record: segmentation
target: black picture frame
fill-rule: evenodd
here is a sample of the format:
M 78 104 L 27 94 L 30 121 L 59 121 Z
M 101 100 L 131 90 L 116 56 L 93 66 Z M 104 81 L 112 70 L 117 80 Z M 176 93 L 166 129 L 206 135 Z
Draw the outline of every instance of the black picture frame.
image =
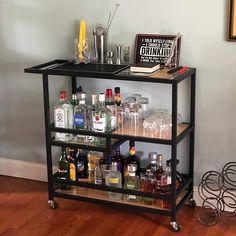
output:
M 228 4 L 227 21 L 227 31 L 226 40 L 229 41 L 236 41 L 236 0 L 228 0 Z
M 165 64 L 169 57 L 172 44 L 177 35 L 172 35 L 150 34 L 137 34 L 135 40 L 134 56 L 134 60 L 133 64 L 136 65 L 140 63 L 157 63 L 162 65 L 166 65 Z M 179 64 L 179 62 L 181 43 L 181 37 L 179 37 L 177 43 L 177 56 L 175 57 L 176 50 L 173 57 L 174 58 L 176 58 L 176 66 L 180 65 Z

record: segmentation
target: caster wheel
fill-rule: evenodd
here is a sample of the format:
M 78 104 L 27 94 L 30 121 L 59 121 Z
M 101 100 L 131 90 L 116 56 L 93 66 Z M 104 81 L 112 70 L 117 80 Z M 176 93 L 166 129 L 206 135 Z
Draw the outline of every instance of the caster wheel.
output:
M 176 232 L 180 231 L 180 226 L 174 221 L 170 223 L 171 226 L 173 231 Z
M 190 207 L 194 209 L 196 207 L 196 203 L 194 199 L 191 198 L 190 201 Z
M 49 200 L 48 202 L 49 206 L 53 209 L 57 209 L 58 207 L 58 203 L 52 200 Z

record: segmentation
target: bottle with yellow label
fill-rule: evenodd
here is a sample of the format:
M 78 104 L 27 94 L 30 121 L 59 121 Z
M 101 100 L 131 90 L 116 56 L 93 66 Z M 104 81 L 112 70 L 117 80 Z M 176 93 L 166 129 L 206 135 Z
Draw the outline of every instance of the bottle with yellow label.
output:
M 137 158 L 135 151 L 135 142 L 131 140 L 129 146 L 130 144 L 130 150 L 129 155 L 124 161 L 124 177 L 126 178 L 129 174 L 128 169 L 128 165 L 131 164 L 135 164 L 137 166 L 136 175 L 137 176 L 141 175 L 140 174 L 140 162 L 139 158 Z
M 122 186 L 122 181 L 121 172 L 117 170 L 117 162 L 112 162 L 112 165 L 108 175 L 108 186 L 112 187 L 121 188 Z M 122 199 L 122 193 L 110 192 L 109 193 L 109 198 L 117 200 Z
M 76 165 L 74 157 L 74 149 L 69 149 L 67 158 L 69 162 L 69 166 L 70 180 L 72 181 L 76 181 Z

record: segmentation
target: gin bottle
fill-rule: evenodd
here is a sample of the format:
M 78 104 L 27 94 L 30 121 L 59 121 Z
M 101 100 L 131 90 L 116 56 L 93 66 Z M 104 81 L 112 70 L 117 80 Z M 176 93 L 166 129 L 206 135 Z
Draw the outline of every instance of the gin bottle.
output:
M 113 162 L 111 168 L 110 172 L 109 170 L 108 179 L 108 186 L 113 187 L 121 188 L 122 186 L 122 179 L 121 174 L 117 169 L 117 162 Z M 122 194 L 121 193 L 109 192 L 109 198 L 113 199 L 118 200 L 122 198 Z
M 138 178 L 135 173 L 137 169 L 137 166 L 134 164 L 128 164 L 128 175 L 125 179 L 125 183 L 124 187 L 127 189 L 134 190 L 138 190 Z M 131 201 L 137 201 L 137 196 L 135 195 L 126 194 L 125 197 L 126 200 Z
M 73 110 L 72 105 L 66 98 L 66 91 L 61 91 L 60 94 L 60 99 L 58 103 L 54 106 L 54 117 L 55 127 L 62 128 L 70 128 L 70 130 L 73 126 Z M 63 141 L 67 141 L 71 139 L 72 137 L 72 135 L 68 133 L 62 133 L 56 132 L 55 135 L 55 139 L 58 140 Z
M 87 128 L 87 109 L 85 105 L 85 98 L 86 94 L 84 93 L 80 93 L 80 97 L 79 104 L 74 107 L 74 129 L 81 130 L 83 130 Z M 76 135 L 76 137 L 77 141 L 83 143 L 85 140 L 85 136 L 83 135 Z

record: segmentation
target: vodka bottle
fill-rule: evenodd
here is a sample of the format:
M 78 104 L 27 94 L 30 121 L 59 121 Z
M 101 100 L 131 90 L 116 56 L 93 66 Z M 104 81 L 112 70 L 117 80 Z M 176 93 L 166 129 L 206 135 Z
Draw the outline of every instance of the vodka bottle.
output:
M 70 130 L 73 126 L 73 112 L 72 105 L 66 98 L 66 91 L 61 91 L 60 94 L 60 99 L 58 103 L 54 106 L 54 115 L 55 127 L 62 128 L 70 128 Z M 56 134 L 55 132 L 55 139 L 58 140 L 63 141 L 67 141 L 71 139 L 72 137 L 72 135 L 68 133 L 61 133 L 57 132 Z

